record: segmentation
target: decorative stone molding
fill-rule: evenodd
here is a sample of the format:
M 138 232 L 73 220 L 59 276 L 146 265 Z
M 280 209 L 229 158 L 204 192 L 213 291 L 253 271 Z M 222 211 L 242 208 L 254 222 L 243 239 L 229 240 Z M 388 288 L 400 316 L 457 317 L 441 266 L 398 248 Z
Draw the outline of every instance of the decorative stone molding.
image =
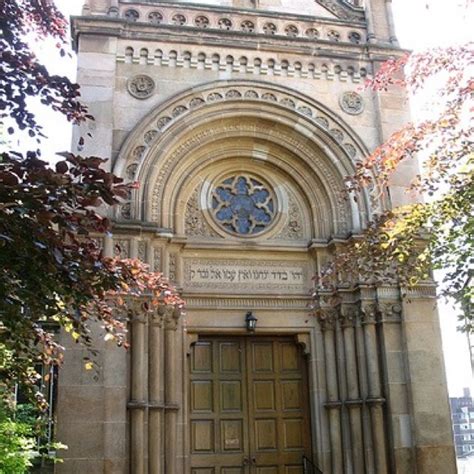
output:
M 325 79 L 329 81 L 338 80 L 342 82 L 350 81 L 354 83 L 358 83 L 369 74 L 368 69 L 369 65 L 360 67 L 360 62 L 338 62 L 332 63 L 306 55 L 302 57 L 290 56 L 285 59 L 280 59 L 280 54 L 276 57 L 270 53 L 261 53 L 256 57 L 244 56 L 239 58 L 228 54 L 224 56 L 221 49 L 217 50 L 209 49 L 198 54 L 187 51 L 180 52 L 175 49 L 167 49 L 170 45 L 163 45 L 153 52 L 146 47 L 141 48 L 126 46 L 123 51 L 117 53 L 116 62 L 121 63 L 136 64 L 141 66 L 216 70 L 242 74 L 243 73 L 262 76 L 280 76 L 297 77 L 318 80 Z M 310 33 L 316 37 L 320 33 L 315 29 L 310 29 Z
M 130 240 L 128 239 L 114 239 L 114 254 L 116 255 L 121 257 L 119 258 L 129 258 L 130 256 Z
M 180 14 L 176 12 L 176 6 L 161 4 L 159 9 L 142 5 L 138 8 L 131 9 L 122 6 L 122 15 L 127 21 L 134 22 L 139 21 L 154 26 L 164 27 L 168 25 L 180 26 L 189 29 L 203 28 L 213 30 L 222 30 L 230 32 L 241 32 L 249 34 L 267 34 L 285 36 L 295 38 L 300 37 L 299 32 L 304 32 L 315 27 L 320 29 L 332 27 L 337 30 L 338 36 L 348 42 L 351 41 L 348 30 L 349 26 L 338 20 L 341 19 L 352 24 L 361 29 L 357 32 L 361 37 L 365 31 L 364 24 L 365 20 L 363 10 L 351 8 L 344 2 L 337 0 L 315 0 L 337 16 L 337 21 L 330 18 L 313 18 L 309 17 L 303 18 L 293 15 L 292 23 L 287 26 L 285 17 L 261 11 L 256 15 L 249 14 L 248 10 L 243 13 L 235 11 L 220 12 L 204 7 L 190 6 L 182 6 Z M 266 27 L 269 23 L 275 25 L 275 29 Z M 301 37 L 312 38 L 312 36 L 305 34 Z
M 276 240 L 303 240 L 305 237 L 303 224 L 304 220 L 302 212 L 298 203 L 291 193 L 288 193 L 288 213 L 286 222 L 281 232 L 276 236 Z
M 261 309 L 269 308 L 288 309 L 306 311 L 308 307 L 309 298 L 300 298 L 296 297 L 288 298 L 275 297 L 271 298 L 260 297 L 256 298 L 234 297 L 224 297 L 220 296 L 219 298 L 189 296 L 185 295 L 186 304 L 187 308 L 194 309 L 252 309 L 256 308 Z
M 127 88 L 130 94 L 134 97 L 138 99 L 145 99 L 150 97 L 153 93 L 155 89 L 155 82 L 150 76 L 141 74 L 143 75 L 137 75 L 132 78 L 128 81 Z
M 219 234 L 211 228 L 204 218 L 202 210 L 200 207 L 199 202 L 200 189 L 198 187 L 193 193 L 186 204 L 185 221 L 185 234 L 190 237 L 220 238 Z
M 177 277 L 177 272 L 176 274 L 177 268 L 177 256 L 175 253 L 171 253 L 170 255 L 169 253 L 168 270 L 168 277 L 171 282 L 176 283 Z
M 130 219 L 145 219 L 168 227 L 175 224 L 163 222 L 162 210 L 164 186 L 169 180 L 176 165 L 195 151 L 217 140 L 245 136 L 269 141 L 270 146 L 279 146 L 299 156 L 316 174 L 317 178 L 323 182 L 326 195 L 318 196 L 327 202 L 331 215 L 323 218 L 322 222 L 334 222 L 334 233 L 343 234 L 348 231 L 351 218 L 349 205 L 336 197 L 338 190 L 342 190 L 342 178 L 354 165 L 354 160 L 368 153 L 364 145 L 354 132 L 332 111 L 308 97 L 277 85 L 244 81 L 229 80 L 210 83 L 187 91 L 169 100 L 150 113 L 128 137 L 116 161 L 116 172 L 123 176 L 129 166 L 138 163 L 139 170 L 132 168 L 129 172 L 136 179 L 154 181 L 140 189 L 146 189 L 147 196 L 142 195 L 142 190 L 134 191 Z M 277 119 L 280 129 L 278 134 L 269 136 L 263 129 L 259 131 L 254 122 L 258 112 L 259 121 L 265 114 L 270 122 Z M 164 148 L 172 135 L 177 133 L 182 124 L 181 120 L 186 120 L 188 130 L 197 130 L 183 139 L 167 153 Z M 221 116 L 228 115 L 230 120 L 220 120 L 216 126 L 199 128 L 198 124 L 207 116 L 213 117 L 219 107 Z M 250 112 L 247 120 L 231 121 L 233 111 L 243 107 Z M 338 156 L 337 161 L 315 152 L 315 147 L 322 147 L 333 152 L 333 156 Z M 285 162 L 276 157 L 271 160 L 288 173 L 294 173 Z M 153 165 L 156 156 L 155 149 L 161 147 L 159 166 Z M 301 132 L 313 137 L 310 141 L 298 138 Z M 167 132 L 174 126 L 178 127 L 171 135 Z M 139 203 L 147 203 L 145 208 L 139 209 Z M 298 224 L 293 233 L 298 234 Z M 292 129 L 297 121 L 298 129 Z
M 353 115 L 357 115 L 363 112 L 364 108 L 364 101 L 361 95 L 354 91 L 347 91 L 342 94 L 339 101 L 340 106 L 342 110 L 348 114 Z
M 154 247 L 153 250 L 153 271 L 158 272 L 158 271 L 162 271 L 161 256 L 162 252 L 161 247 Z
M 172 164 L 176 162 L 179 157 L 187 154 L 201 144 L 206 142 L 213 136 L 224 134 L 229 137 L 233 134 L 237 134 L 241 136 L 255 131 L 254 125 L 237 124 L 221 127 L 219 131 L 207 129 L 194 136 L 188 140 L 182 142 L 170 156 L 163 162 L 154 184 L 153 191 L 151 198 L 151 213 L 153 221 L 159 221 L 160 218 L 159 213 L 161 208 L 163 189 L 162 183 L 166 181 L 172 171 Z M 288 136 L 285 138 L 292 149 L 313 157 L 314 160 L 319 162 L 318 170 L 327 182 L 333 191 L 341 188 L 336 177 L 320 159 L 301 140 Z M 349 216 L 348 209 L 343 200 L 338 199 L 336 203 L 337 209 L 338 232 L 343 233 L 347 232 L 347 228 Z
M 146 254 L 147 242 L 142 240 L 138 242 L 137 254 L 138 260 L 139 258 L 142 262 L 146 262 Z

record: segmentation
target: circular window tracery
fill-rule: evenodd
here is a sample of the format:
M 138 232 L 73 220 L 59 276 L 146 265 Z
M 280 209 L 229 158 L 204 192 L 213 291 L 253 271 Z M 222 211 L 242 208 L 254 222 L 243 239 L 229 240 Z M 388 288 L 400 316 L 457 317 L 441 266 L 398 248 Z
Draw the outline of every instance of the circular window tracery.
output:
M 277 211 L 275 195 L 271 189 L 259 179 L 251 175 L 241 174 L 228 177 L 215 186 L 211 193 L 211 211 L 215 221 L 222 228 L 231 233 L 241 236 L 254 236 L 266 230 L 274 222 Z

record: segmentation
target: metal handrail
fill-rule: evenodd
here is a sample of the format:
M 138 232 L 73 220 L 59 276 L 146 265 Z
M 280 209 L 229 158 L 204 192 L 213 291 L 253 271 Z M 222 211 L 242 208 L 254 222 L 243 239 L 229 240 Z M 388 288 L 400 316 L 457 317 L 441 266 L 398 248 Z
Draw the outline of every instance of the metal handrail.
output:
M 303 456 L 303 474 L 323 474 L 321 470 L 308 458 L 305 456 Z

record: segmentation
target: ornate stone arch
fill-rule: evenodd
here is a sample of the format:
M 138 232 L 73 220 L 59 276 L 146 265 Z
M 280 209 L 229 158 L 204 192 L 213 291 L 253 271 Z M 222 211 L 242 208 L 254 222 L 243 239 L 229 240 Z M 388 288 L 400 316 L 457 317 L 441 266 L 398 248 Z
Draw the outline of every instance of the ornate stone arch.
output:
M 359 230 L 371 213 L 366 196 L 357 204 L 343 202 L 340 198 L 344 177 L 353 172 L 356 160 L 367 154 L 367 149 L 359 138 L 341 118 L 322 104 L 302 94 L 284 87 L 257 81 L 216 81 L 183 92 L 171 98 L 148 114 L 130 134 L 123 146 L 114 166 L 114 172 L 130 179 L 138 179 L 142 184 L 139 190 L 134 192 L 126 216 L 135 220 L 152 221 L 160 226 L 175 229 L 176 223 L 178 189 L 182 186 L 184 177 L 205 166 L 209 162 L 223 160 L 227 155 L 274 165 L 299 183 L 311 208 L 315 239 Z

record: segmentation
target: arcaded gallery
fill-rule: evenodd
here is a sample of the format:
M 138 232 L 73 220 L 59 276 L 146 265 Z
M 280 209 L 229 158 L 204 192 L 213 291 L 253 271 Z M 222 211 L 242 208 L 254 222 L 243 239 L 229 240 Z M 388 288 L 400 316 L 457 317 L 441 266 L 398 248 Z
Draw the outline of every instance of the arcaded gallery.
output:
M 339 306 L 322 308 L 317 318 L 310 309 L 313 276 L 347 238 L 358 233 L 379 210 L 408 200 L 405 187 L 417 170 L 414 165 L 401 168 L 388 191 L 373 199 L 369 190 L 357 200 L 341 200 L 345 177 L 354 172 L 356 164 L 409 118 L 403 92 L 374 92 L 362 86 L 384 60 L 402 54 L 395 35 L 389 0 L 319 0 L 203 0 L 199 2 L 154 0 L 87 0 L 81 16 L 72 19 L 73 42 L 78 53 L 78 78 L 83 98 L 96 120 L 75 131 L 77 137 L 91 132 L 84 153 L 109 158 L 111 171 L 125 179 L 141 183 L 113 215 L 114 233 L 102 239 L 105 253 L 118 248 L 124 257 L 140 258 L 175 282 L 187 304 L 185 314 L 164 307 L 155 318 L 145 317 L 137 310 L 130 323 L 130 351 L 97 341 L 99 374 L 83 370 L 83 350 L 67 341 L 66 361 L 58 383 L 57 437 L 69 447 L 57 473 L 172 474 L 451 474 L 456 472 L 434 285 L 428 281 L 401 299 L 399 286 L 341 285 Z

